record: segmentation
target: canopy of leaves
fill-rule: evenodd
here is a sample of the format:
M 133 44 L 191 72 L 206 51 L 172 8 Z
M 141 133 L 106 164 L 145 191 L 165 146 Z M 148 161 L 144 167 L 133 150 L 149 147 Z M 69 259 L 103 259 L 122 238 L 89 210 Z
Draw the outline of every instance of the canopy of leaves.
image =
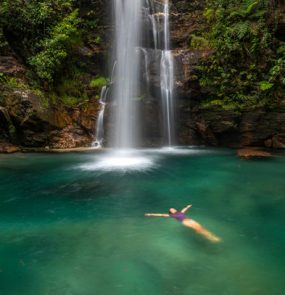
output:
M 42 91 L 43 89 L 48 97 L 56 97 L 59 101 L 63 99 L 74 102 L 86 99 L 90 81 L 100 69 L 93 69 L 90 75 L 89 69 L 86 65 L 90 60 L 81 60 L 79 52 L 84 52 L 79 48 L 88 45 L 92 48 L 101 45 L 102 41 L 102 37 L 105 32 L 99 27 L 104 25 L 103 10 L 105 3 L 103 0 L 92 0 L 88 1 L 70 0 L 0 0 L 0 55 L 7 56 L 16 54 L 20 63 L 23 63 L 28 71 L 25 77 L 21 77 L 28 87 Z M 0 83 L 7 85 L 10 80 L 3 74 L 0 77 Z M 16 82 L 9 88 L 17 87 Z M 96 88 L 92 93 L 97 92 Z
M 56 73 L 60 72 L 69 53 L 73 46 L 80 42 L 80 33 L 78 27 L 80 21 L 78 17 L 78 12 L 75 10 L 63 19 L 52 29 L 47 38 L 43 40 L 38 44 L 41 49 L 39 53 L 29 59 L 29 63 L 34 67 L 36 73 L 39 78 L 48 82 L 51 83 Z
M 285 66 L 285 47 L 282 43 L 274 37 L 273 11 L 269 10 L 268 1 L 244 0 L 208 0 L 204 14 L 210 28 L 209 33 L 205 33 L 203 37 L 208 40 L 211 48 L 215 49 L 214 53 L 209 60 L 204 62 L 203 66 L 199 68 L 201 71 L 200 85 L 208 89 L 209 101 L 219 101 L 225 105 L 230 104 L 239 107 L 245 107 L 267 105 L 278 103 L 284 99 L 285 81 L 284 82 Z

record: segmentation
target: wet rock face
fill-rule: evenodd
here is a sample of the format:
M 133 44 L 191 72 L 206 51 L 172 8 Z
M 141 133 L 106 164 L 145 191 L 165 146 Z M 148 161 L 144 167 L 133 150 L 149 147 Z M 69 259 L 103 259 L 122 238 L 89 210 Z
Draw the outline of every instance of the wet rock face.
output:
M 277 18 L 276 28 L 276 32 L 275 34 L 276 38 L 282 41 L 285 41 L 285 1 L 283 0 L 275 0 L 271 2 L 275 2 L 273 4 L 278 5 Z
M 227 111 L 213 106 L 210 109 L 200 108 L 200 100 L 205 96 L 199 85 L 198 75 L 195 71 L 195 66 L 207 58 L 212 54 L 212 50 L 194 50 L 190 48 L 191 39 L 191 35 L 201 31 L 205 25 L 203 16 L 203 12 L 205 5 L 205 1 L 172 0 L 171 28 L 172 46 L 176 63 L 176 89 L 178 113 L 177 120 L 178 143 L 185 145 L 191 144 L 204 145 L 237 147 L 250 146 L 264 146 L 272 148 L 285 148 L 285 109 L 271 110 L 262 109 L 242 112 Z M 285 39 L 285 0 L 275 0 L 279 5 L 280 11 L 278 11 L 279 18 L 277 28 L 277 37 L 281 40 Z
M 9 133 L 10 117 L 8 112 L 5 107 L 0 107 L 0 141 L 3 140 L 9 140 Z
M 269 111 L 261 110 L 246 111 L 240 112 L 230 111 L 214 108 L 209 109 L 189 108 L 184 110 L 179 130 L 179 138 L 181 144 L 209 145 L 214 146 L 244 147 L 251 146 L 258 146 L 272 148 L 285 148 L 285 109 L 281 109 Z
M 4 142 L 0 142 L 0 153 L 5 153 L 9 154 L 19 152 L 20 150 L 21 149 L 17 146 L 10 143 Z
M 98 113 L 98 102 L 95 100 L 85 102 L 78 106 L 74 107 L 62 105 L 58 105 L 49 107 L 45 105 L 41 98 L 36 95 L 32 91 L 15 91 L 9 95 L 5 102 L 5 113 L 3 107 L 0 115 L 1 127 L 3 130 L 2 134 L 6 134 L 5 141 L 11 141 L 11 125 L 18 145 L 29 147 L 43 147 L 48 146 L 54 148 L 70 148 L 86 146 L 90 146 L 93 139 L 96 117 Z M 6 118 L 8 113 L 10 121 Z
M 23 65 L 21 65 L 17 59 L 15 57 L 11 56 L 0 56 L 0 73 L 11 76 L 20 76 L 24 74 L 25 74 L 26 70 Z
M 202 17 L 205 5 L 205 1 L 203 0 L 198 1 L 196 0 L 191 1 L 187 0 L 173 0 L 171 10 L 172 11 L 171 18 L 171 36 L 172 44 L 173 48 L 188 48 L 190 44 L 191 34 L 196 32 L 200 29 L 203 24 L 203 17 Z
M 49 133 L 49 145 L 47 145 L 51 148 L 60 149 L 64 149 L 80 147 L 87 147 L 91 145 L 90 138 L 86 133 L 84 130 L 79 127 L 75 127 L 71 125 L 68 126 L 60 130 L 56 130 Z
M 198 74 L 195 69 L 194 66 L 198 65 L 201 60 L 209 57 L 212 52 L 211 50 L 198 50 L 182 49 L 178 49 L 174 51 L 175 65 L 175 90 L 177 98 L 184 100 L 199 100 L 203 94 L 202 94 L 198 79 Z

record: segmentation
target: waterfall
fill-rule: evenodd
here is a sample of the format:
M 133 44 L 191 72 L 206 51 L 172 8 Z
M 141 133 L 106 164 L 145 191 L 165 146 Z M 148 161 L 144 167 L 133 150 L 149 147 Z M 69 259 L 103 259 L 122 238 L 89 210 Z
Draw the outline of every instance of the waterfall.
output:
M 141 52 L 143 53 L 144 59 L 144 66 L 145 76 L 144 74 L 146 84 L 147 86 L 147 92 L 149 91 L 150 83 L 151 82 L 150 79 L 150 72 L 149 67 L 150 61 L 148 51 L 144 48 L 140 48 Z
M 139 128 L 137 104 L 139 93 L 140 59 L 139 61 L 140 54 L 137 49 L 140 43 L 141 35 L 141 24 L 142 4 L 142 0 L 113 0 L 115 23 L 115 33 L 114 56 L 116 63 L 114 89 L 112 95 L 112 99 L 115 103 L 114 122 L 114 129 L 111 136 L 111 145 L 118 149 L 127 148 L 132 148 L 137 146 L 140 132 Z
M 170 13 L 169 8 L 169 0 L 159 1 L 147 0 L 146 2 L 148 14 L 148 18 L 150 19 L 150 26 L 152 33 L 155 53 L 160 52 L 160 60 L 156 66 L 157 70 L 156 71 L 160 78 L 160 92 L 163 132 L 163 143 L 169 146 L 173 145 L 175 142 L 175 124 L 174 111 L 175 107 L 174 98 L 174 87 L 175 75 L 174 73 L 175 67 L 173 55 L 170 49 L 170 26 L 169 17 Z M 150 63 L 148 54 L 154 54 L 150 51 L 144 50 L 145 59 Z M 149 81 L 149 74 L 145 74 Z M 148 88 L 150 82 L 147 81 Z
M 159 41 L 158 27 L 158 23 L 157 16 L 155 12 L 155 8 L 154 4 L 152 0 L 146 0 L 146 4 L 147 8 L 148 16 L 152 30 L 153 40 L 154 45 L 154 49 L 157 50 Z
M 174 77 L 174 66 L 173 57 L 170 50 L 162 51 L 161 64 L 161 86 L 162 104 L 164 132 L 164 136 L 166 140 L 168 146 L 173 145 L 174 141 L 174 114 L 173 99 Z
M 109 133 L 109 145 L 118 149 L 134 148 L 140 146 L 141 128 L 146 123 L 140 119 L 140 110 L 146 102 L 156 100 L 160 108 L 157 115 L 157 126 L 162 125 L 161 132 L 163 145 L 172 146 L 175 142 L 174 97 L 175 67 L 174 58 L 170 47 L 169 0 L 113 0 L 114 28 L 113 58 L 115 66 L 113 67 L 111 85 L 102 89 L 100 102 L 101 106 L 96 128 L 96 146 L 101 147 L 103 142 L 104 133 L 103 128 L 105 104 L 110 102 L 111 106 L 111 129 Z M 151 128 L 153 126 L 145 125 Z
M 108 94 L 109 89 L 107 86 L 103 86 L 101 92 L 100 100 L 99 102 L 101 106 L 97 120 L 96 129 L 96 138 L 92 145 L 93 146 L 97 148 L 101 148 L 103 144 L 104 136 L 104 116 L 106 103 L 106 99 Z
M 163 116 L 164 132 L 167 144 L 169 146 L 173 145 L 175 133 L 174 128 L 174 66 L 174 61 L 172 53 L 170 50 L 170 40 L 169 17 L 169 4 L 168 0 L 165 0 L 164 6 L 163 17 L 163 44 L 161 56 L 160 73 L 161 89 Z

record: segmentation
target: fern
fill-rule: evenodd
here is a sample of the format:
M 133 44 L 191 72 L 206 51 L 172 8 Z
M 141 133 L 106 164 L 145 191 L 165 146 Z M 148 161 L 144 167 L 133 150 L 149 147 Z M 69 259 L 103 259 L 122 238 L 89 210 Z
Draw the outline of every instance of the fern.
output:
M 229 19 L 238 18 L 246 19 L 249 15 L 253 14 L 254 10 L 257 6 L 260 3 L 257 1 L 253 1 L 255 2 L 248 1 L 251 3 L 247 4 L 245 3 L 244 7 L 237 11 L 233 11 L 229 16 Z M 264 13 L 263 10 L 262 12 Z
M 236 26 L 235 24 L 235 34 L 238 38 L 240 40 L 244 38 L 249 32 L 250 34 L 250 26 L 249 22 L 244 22 L 240 23 L 239 22 Z
M 259 87 L 261 91 L 266 91 L 271 89 L 271 88 L 275 85 L 267 81 L 262 81 L 259 83 Z
M 259 2 L 258 1 L 254 1 L 254 2 L 249 4 L 246 9 L 245 12 L 245 14 L 246 16 L 252 14 L 254 10 L 257 6 Z
M 203 14 L 205 18 L 209 21 L 213 19 L 215 15 L 215 10 L 210 8 L 209 9 L 205 9 L 204 13 Z
M 198 49 L 205 49 L 209 48 L 209 44 L 208 39 L 207 41 L 204 37 L 200 36 L 197 36 L 193 34 L 192 33 L 191 40 L 191 45 L 190 43 L 191 48 Z
M 270 12 L 267 8 L 267 1 L 255 0 L 208 0 L 207 3 L 205 16 L 212 15 L 214 9 L 214 17 L 208 17 L 207 19 L 211 27 L 206 36 L 210 44 L 215 50 L 212 54 L 209 62 L 208 60 L 203 63 L 199 70 L 201 74 L 200 85 L 209 96 L 211 101 L 215 102 L 220 101 L 222 106 L 230 104 L 239 107 L 257 106 L 276 103 L 284 100 L 285 80 L 285 46 L 275 38 L 274 32 L 272 27 L 267 24 L 271 22 L 267 18 L 271 16 Z
M 244 18 L 245 16 L 243 12 L 244 11 L 235 11 L 233 12 L 229 15 L 229 19 L 240 18 Z

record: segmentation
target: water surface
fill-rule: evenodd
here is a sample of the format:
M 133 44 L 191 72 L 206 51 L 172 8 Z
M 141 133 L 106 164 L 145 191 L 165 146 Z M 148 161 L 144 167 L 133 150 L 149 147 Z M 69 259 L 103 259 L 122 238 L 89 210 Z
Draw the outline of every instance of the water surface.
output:
M 118 169 L 110 164 L 108 169 L 104 169 L 105 154 L 67 154 L 63 155 L 35 154 L 0 155 L 0 295 L 95 295 L 99 294 L 114 295 L 152 294 L 175 295 L 181 294 L 192 295 L 216 294 L 239 295 L 243 294 L 274 295 L 285 294 L 285 195 L 285 156 L 279 155 L 271 159 L 247 161 L 237 158 L 232 150 L 205 150 L 186 149 L 178 151 L 164 150 L 145 151 L 137 158 L 146 160 L 147 165 L 142 165 L 143 169 Z M 194 205 L 188 214 L 223 239 L 222 243 L 214 245 L 200 237 L 174 220 L 162 218 L 147 218 L 143 216 L 145 212 L 165 212 L 170 207 L 181 208 L 190 203 Z

